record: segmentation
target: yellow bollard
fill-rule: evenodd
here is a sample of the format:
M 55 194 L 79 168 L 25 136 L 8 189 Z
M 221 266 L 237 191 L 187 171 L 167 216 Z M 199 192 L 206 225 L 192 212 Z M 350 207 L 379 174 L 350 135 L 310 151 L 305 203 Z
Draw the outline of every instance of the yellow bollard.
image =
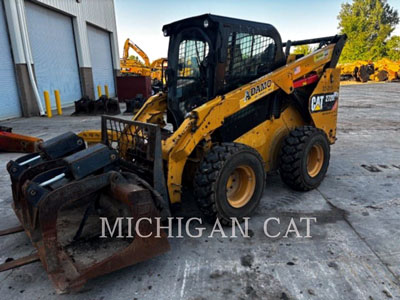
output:
M 106 85 L 104 87 L 106 96 L 107 96 L 108 99 L 109 97 L 109 92 L 108 85 Z
M 44 97 L 46 109 L 47 114 L 48 118 L 52 118 L 51 104 L 50 100 L 50 96 L 48 91 L 44 91 Z
M 62 115 L 62 109 L 61 105 L 60 94 L 58 90 L 55 90 L 54 92 L 56 105 L 57 109 L 57 111 L 58 115 Z
M 100 85 L 97 86 L 98 95 L 99 99 L 102 95 L 102 93 L 101 86 Z

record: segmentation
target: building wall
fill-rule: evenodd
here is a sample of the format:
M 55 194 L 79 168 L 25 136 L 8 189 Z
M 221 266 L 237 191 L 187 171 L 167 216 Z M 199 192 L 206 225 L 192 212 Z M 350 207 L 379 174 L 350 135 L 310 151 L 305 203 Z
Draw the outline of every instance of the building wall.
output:
M 119 69 L 119 60 L 116 23 L 114 1 L 112 0 L 81 0 L 79 4 L 76 0 L 37 0 L 36 2 L 64 12 L 75 17 L 74 20 L 74 26 L 78 51 L 79 67 L 91 67 L 90 50 L 88 40 L 87 29 L 86 24 L 89 23 L 110 32 L 111 36 L 113 56 L 113 61 L 114 69 Z
M 78 1 L 74 0 L 0 0 L 4 2 L 5 11 L 16 72 L 20 95 L 22 114 L 26 116 L 38 115 L 40 110 L 40 104 L 38 100 L 44 96 L 39 94 L 35 82 L 30 81 L 29 70 L 29 65 L 33 65 L 33 71 L 35 68 L 35 62 L 32 56 L 31 46 L 28 39 L 24 39 L 24 34 L 28 36 L 28 26 L 26 16 L 25 2 L 29 2 L 63 14 L 72 18 L 73 30 L 77 55 L 82 94 L 95 99 L 92 69 L 92 60 L 90 54 L 90 48 L 87 27 L 92 25 L 107 32 L 110 37 L 110 42 L 112 66 L 116 75 L 119 71 L 119 59 L 115 13 L 114 0 L 82 0 Z M 25 47 L 25 41 L 27 41 L 27 47 Z
M 21 110 L 19 98 L 18 87 L 17 87 L 15 74 L 14 65 L 12 57 L 8 34 L 3 34 L 7 32 L 7 27 L 2 3 L 0 1 L 0 71 L 0 118 L 6 118 L 19 117 L 21 114 Z
M 29 2 L 25 2 L 25 9 L 27 26 L 29 37 L 29 41 L 34 62 L 36 83 L 38 87 L 39 95 L 43 95 L 44 91 L 49 91 L 52 99 L 54 90 L 58 90 L 61 95 L 61 102 L 63 106 L 70 105 L 82 97 L 82 91 L 79 73 L 77 54 L 74 37 L 73 23 L 71 17 L 66 15 L 39 5 Z M 55 101 L 51 101 L 51 106 L 55 109 Z M 45 105 L 43 98 L 42 105 Z M 107 52 L 111 56 L 110 51 Z

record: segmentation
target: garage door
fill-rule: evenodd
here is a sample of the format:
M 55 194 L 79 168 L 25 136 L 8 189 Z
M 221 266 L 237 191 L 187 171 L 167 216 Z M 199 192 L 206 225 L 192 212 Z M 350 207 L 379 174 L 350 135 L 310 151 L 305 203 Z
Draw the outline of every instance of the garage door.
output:
M 20 104 L 16 82 L 13 59 L 12 58 L 10 46 L 3 7 L 0 1 L 0 119 L 4 119 L 21 116 L 21 111 Z
M 43 91 L 48 90 L 52 96 L 52 107 L 56 106 L 53 96 L 56 89 L 60 90 L 62 105 L 64 106 L 72 103 L 81 98 L 81 90 L 76 50 L 73 29 L 72 18 L 38 5 L 25 1 L 27 24 L 29 37 L 34 63 L 34 68 L 39 92 L 43 101 Z
M 97 28 L 93 26 L 88 25 L 87 27 L 88 39 L 90 51 L 91 60 L 93 76 L 95 91 L 95 95 L 97 95 L 97 87 L 98 85 L 102 86 L 103 94 L 104 92 L 104 85 L 108 85 L 109 89 L 110 96 L 115 96 L 114 78 L 114 74 L 112 60 L 112 56 L 110 38 L 110 34 L 103 30 Z

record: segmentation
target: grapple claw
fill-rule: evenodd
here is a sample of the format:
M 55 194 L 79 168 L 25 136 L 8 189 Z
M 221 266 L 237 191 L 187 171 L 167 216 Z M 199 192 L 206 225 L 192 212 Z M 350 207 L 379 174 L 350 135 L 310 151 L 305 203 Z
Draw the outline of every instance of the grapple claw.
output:
M 160 217 L 160 211 L 164 217 L 167 208 L 163 206 L 164 201 L 158 192 L 153 189 L 151 185 L 133 173 L 121 171 L 119 152 L 103 144 L 98 144 L 86 149 L 84 143 L 78 143 L 79 139 L 73 134 L 67 134 L 63 136 L 55 138 L 56 143 L 44 143 L 40 153 L 22 157 L 8 164 L 13 190 L 13 208 L 24 229 L 38 253 L 39 258 L 58 292 L 63 293 L 80 289 L 88 279 L 146 260 L 169 250 L 169 243 L 164 232 L 157 238 L 156 218 Z M 104 236 L 104 223 L 118 225 L 118 235 Z M 136 223 L 143 217 L 152 221 Z

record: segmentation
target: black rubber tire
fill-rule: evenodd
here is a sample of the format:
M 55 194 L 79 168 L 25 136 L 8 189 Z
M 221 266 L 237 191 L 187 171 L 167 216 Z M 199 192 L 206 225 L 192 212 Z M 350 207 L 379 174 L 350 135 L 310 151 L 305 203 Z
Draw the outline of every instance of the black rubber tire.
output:
M 359 77 L 361 81 L 362 82 L 364 83 L 368 81 L 369 79 L 370 74 L 368 72 L 368 65 L 362 65 L 359 70 Z
M 196 172 L 194 182 L 194 193 L 197 203 L 207 222 L 214 222 L 217 217 L 225 225 L 232 223 L 230 217 L 236 217 L 240 223 L 244 218 L 251 215 L 257 207 L 260 201 L 265 185 L 265 172 L 264 163 L 262 158 L 257 151 L 245 145 L 236 143 L 223 143 L 213 147 L 206 155 L 201 162 Z M 254 193 L 247 204 L 239 208 L 235 208 L 230 205 L 227 199 L 226 192 L 226 183 L 231 173 L 239 166 L 244 164 L 251 167 L 254 172 L 256 181 Z
M 380 71 L 379 71 L 377 76 L 379 81 L 388 81 L 389 77 L 388 79 L 388 72 L 383 70 L 382 70 Z
M 330 156 L 330 146 L 325 133 L 323 131 L 312 126 L 303 126 L 291 131 L 284 141 L 281 149 L 279 170 L 282 181 L 295 190 L 304 191 L 308 191 L 314 189 L 320 185 L 328 169 Z M 322 147 L 324 159 L 321 169 L 318 174 L 314 177 L 309 176 L 307 169 L 307 159 L 309 151 L 315 144 L 319 144 Z

